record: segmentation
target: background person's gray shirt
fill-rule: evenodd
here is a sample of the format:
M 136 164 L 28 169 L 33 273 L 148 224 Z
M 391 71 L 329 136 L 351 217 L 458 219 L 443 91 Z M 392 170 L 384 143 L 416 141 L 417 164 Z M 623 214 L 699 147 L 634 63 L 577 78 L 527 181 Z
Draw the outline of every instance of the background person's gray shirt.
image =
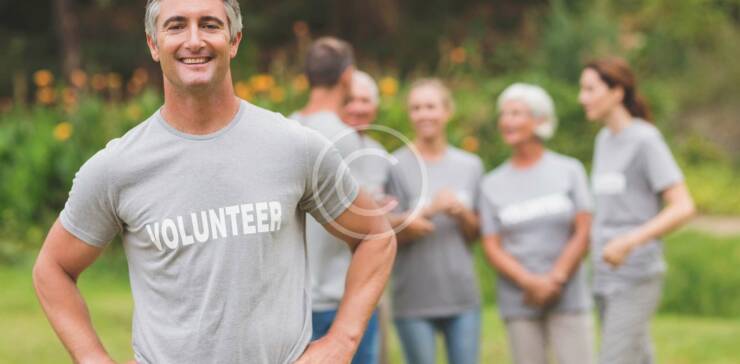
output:
M 361 187 L 369 193 L 376 199 L 382 199 L 385 194 L 385 188 L 388 182 L 390 167 L 390 156 L 382 145 L 368 135 L 364 133 L 360 135 L 361 155 L 347 162 L 351 171 Z
M 351 251 L 345 242 L 332 235 L 318 222 L 309 215 L 306 229 L 308 245 L 308 252 L 311 275 L 312 311 L 323 311 L 336 310 L 344 294 L 346 276 L 351 260 Z M 291 115 L 290 119 L 298 121 L 301 125 L 316 131 L 331 141 L 345 161 L 356 153 L 361 152 L 361 137 L 355 130 L 343 123 L 335 113 L 327 111 L 322 111 L 308 115 L 304 115 L 296 112 Z M 352 174 L 356 175 L 357 164 L 349 164 Z
M 436 229 L 428 236 L 399 245 L 392 277 L 393 312 L 395 317 L 437 317 L 457 315 L 478 307 L 480 303 L 478 284 L 474 269 L 472 249 L 455 219 L 443 213 L 439 213 L 430 218 Z M 423 162 L 421 166 L 414 154 L 407 146 L 393 153 L 397 161 L 392 167 L 387 192 L 398 200 L 400 210 L 412 210 L 417 203 L 428 205 L 440 190 L 447 188 L 454 192 L 462 203 L 471 209 L 477 211 L 479 185 L 483 172 L 482 162 L 477 156 L 456 148 L 449 146 L 441 160 Z M 422 195 L 422 168 L 426 169 L 428 177 L 428 187 L 426 195 Z
M 305 349 L 311 337 L 311 319 L 305 236 L 306 212 L 323 222 L 340 215 L 355 198 L 358 188 L 349 174 L 338 174 L 337 170 L 346 169 L 340 156 L 323 137 L 277 114 L 241 101 L 238 113 L 226 127 L 209 135 L 190 135 L 179 132 L 164 121 L 159 111 L 120 138 L 114 140 L 84 164 L 76 175 L 68 201 L 60 216 L 61 223 L 69 232 L 91 245 L 103 247 L 120 231 L 128 260 L 130 280 L 135 307 L 133 317 L 133 348 L 136 361 L 140 363 L 293 363 Z M 313 173 L 319 155 L 326 149 L 330 150 L 318 165 L 317 174 Z M 339 195 L 337 188 L 320 188 L 340 184 L 347 195 Z
M 663 256 L 661 240 L 656 239 L 633 250 L 623 265 L 616 269 L 611 268 L 602 258 L 604 247 L 611 239 L 634 230 L 648 221 L 658 214 L 662 207 L 661 193 L 669 187 L 684 180 L 682 174 L 660 132 L 652 124 L 636 118 L 631 124 L 615 135 L 606 127 L 600 131 L 596 140 L 592 174 L 592 183 L 596 204 L 594 222 L 592 230 L 592 247 L 591 252 L 594 268 L 594 292 L 607 294 L 622 289 L 640 281 L 663 273 L 666 268 Z
M 574 231 L 574 217 L 579 212 L 590 212 L 592 204 L 585 171 L 580 161 L 547 150 L 535 165 L 525 169 L 515 169 L 509 160 L 485 176 L 481 185 L 481 236 L 500 235 L 502 248 L 531 273 L 546 274 L 551 270 L 567 245 Z M 524 291 L 515 283 L 503 274 L 497 276 L 497 300 L 499 309 L 503 318 L 535 318 L 551 312 L 583 312 L 591 308 L 591 300 L 581 263 L 564 287 L 559 300 L 544 309 L 524 303 Z

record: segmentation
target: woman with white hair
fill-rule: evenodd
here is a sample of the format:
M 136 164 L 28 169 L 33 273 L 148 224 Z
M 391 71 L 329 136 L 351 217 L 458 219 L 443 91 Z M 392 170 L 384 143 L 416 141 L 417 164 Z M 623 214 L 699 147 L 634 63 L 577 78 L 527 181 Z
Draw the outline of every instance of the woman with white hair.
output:
M 496 289 L 499 310 L 507 328 L 512 356 L 515 363 L 538 364 L 548 362 L 548 348 L 552 349 L 559 364 L 593 363 L 591 300 L 582 268 L 582 259 L 587 252 L 592 206 L 585 170 L 578 160 L 550 151 L 544 146 L 544 142 L 553 136 L 557 123 L 553 102 L 549 95 L 539 86 L 517 83 L 508 87 L 498 98 L 499 117 L 498 126 L 504 142 L 513 150 L 510 159 L 485 176 L 481 184 L 480 220 L 484 249 L 488 260 L 498 272 Z

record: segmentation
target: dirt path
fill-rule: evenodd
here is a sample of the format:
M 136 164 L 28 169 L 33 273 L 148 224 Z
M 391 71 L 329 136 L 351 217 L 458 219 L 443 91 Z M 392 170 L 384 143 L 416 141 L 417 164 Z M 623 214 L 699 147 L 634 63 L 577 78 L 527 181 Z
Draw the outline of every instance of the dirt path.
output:
M 697 230 L 719 236 L 740 236 L 740 216 L 696 216 L 688 225 L 688 227 Z

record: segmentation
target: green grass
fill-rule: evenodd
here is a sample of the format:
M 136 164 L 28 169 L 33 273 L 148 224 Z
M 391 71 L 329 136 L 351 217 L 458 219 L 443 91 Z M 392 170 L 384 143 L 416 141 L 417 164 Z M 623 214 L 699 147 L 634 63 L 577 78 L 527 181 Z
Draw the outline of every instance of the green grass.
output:
M 653 321 L 652 327 L 659 363 L 681 364 L 698 363 L 737 363 L 740 353 L 737 339 L 740 335 L 740 316 L 731 314 L 708 316 L 712 311 L 707 305 L 696 308 L 703 316 L 691 312 L 690 307 L 701 303 L 689 298 L 693 295 L 724 295 L 724 300 L 738 301 L 737 271 L 740 243 L 740 238 L 716 238 L 690 231 L 681 231 L 667 239 L 668 260 L 672 268 L 669 273 L 662 312 Z M 36 299 L 31 282 L 30 262 L 22 262 L 16 265 L 0 266 L 0 280 L 3 284 L 3 293 L 0 297 L 0 363 L 16 363 L 23 362 L 53 363 L 69 361 L 68 357 L 49 325 Z M 89 306 L 95 326 L 109 352 L 119 361 L 131 358 L 131 313 L 132 303 L 123 257 L 118 254 L 107 254 L 81 276 L 79 284 Z M 491 288 L 483 290 L 488 302 L 483 312 L 482 363 L 510 363 L 505 332 L 494 305 L 490 303 Z M 388 344 L 391 363 L 402 363 L 401 350 L 393 332 Z M 481 276 L 483 286 L 491 285 L 491 272 Z M 444 363 L 444 352 L 440 344 L 438 363 Z M 689 276 L 695 284 L 682 284 Z M 684 306 L 679 305 L 681 300 L 688 301 Z

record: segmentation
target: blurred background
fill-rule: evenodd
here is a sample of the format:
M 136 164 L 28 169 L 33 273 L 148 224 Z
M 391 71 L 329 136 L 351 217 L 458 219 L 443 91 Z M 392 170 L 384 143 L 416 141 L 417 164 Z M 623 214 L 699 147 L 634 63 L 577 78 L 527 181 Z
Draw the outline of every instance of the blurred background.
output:
M 630 60 L 660 127 L 683 169 L 702 216 L 667 238 L 667 258 L 670 266 L 660 312 L 652 325 L 660 363 L 740 363 L 740 269 L 740 73 L 740 0 L 549 0 L 312 0 L 242 0 L 245 37 L 232 67 L 237 95 L 253 103 L 287 114 L 301 107 L 306 100 L 308 83 L 301 74 L 302 56 L 311 40 L 322 35 L 336 35 L 354 44 L 359 68 L 367 71 L 378 80 L 382 96 L 379 123 L 411 135 L 404 104 L 406 90 L 415 77 L 438 76 L 452 87 L 458 110 L 448 129 L 452 143 L 481 156 L 489 170 L 508 157 L 495 129 L 497 95 L 509 84 L 519 81 L 541 84 L 554 98 L 561 125 L 549 148 L 576 157 L 589 166 L 597 125 L 587 123 L 576 99 L 581 66 L 590 58 L 617 54 Z M 0 2 L 0 172 L 0 278 L 5 288 L 0 300 L 0 363 L 67 361 L 67 357 L 36 302 L 30 279 L 30 267 L 46 232 L 64 204 L 75 172 L 94 152 L 152 114 L 161 104 L 161 71 L 148 54 L 143 31 L 144 0 L 31 0 Z M 120 360 L 130 357 L 130 316 L 132 307 L 124 258 L 118 242 L 80 280 L 96 324 L 107 347 Z M 477 258 L 484 301 L 483 362 L 508 362 L 505 334 L 495 308 L 493 273 L 478 250 Z M 397 342 L 390 340 L 391 363 L 402 362 Z M 378 136 L 390 151 L 398 147 L 395 141 Z

